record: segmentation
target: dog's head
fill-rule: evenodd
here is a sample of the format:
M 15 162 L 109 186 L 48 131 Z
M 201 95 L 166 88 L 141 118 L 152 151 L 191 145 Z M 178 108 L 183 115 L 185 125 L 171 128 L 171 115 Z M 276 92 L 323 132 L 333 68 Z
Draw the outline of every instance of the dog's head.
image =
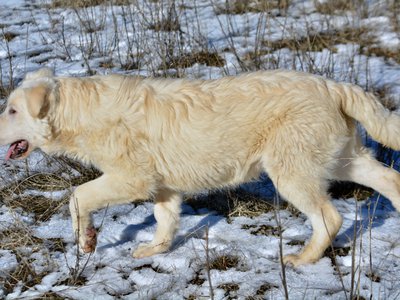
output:
M 46 143 L 52 133 L 48 121 L 48 114 L 55 97 L 56 81 L 51 70 L 47 69 L 41 69 L 37 71 L 27 74 L 21 85 L 10 94 L 7 105 L 4 111 L 0 116 L 0 145 L 4 145 L 11 144 L 4 159 L 19 159 L 27 157 L 34 149 L 39 147 Z

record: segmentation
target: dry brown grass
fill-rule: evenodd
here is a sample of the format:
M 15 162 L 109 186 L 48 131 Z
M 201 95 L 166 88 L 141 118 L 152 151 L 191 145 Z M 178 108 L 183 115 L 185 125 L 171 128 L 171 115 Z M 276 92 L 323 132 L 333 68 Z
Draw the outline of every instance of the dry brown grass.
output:
M 227 216 L 231 218 L 234 217 L 238 217 L 242 216 L 251 218 L 260 216 L 261 214 L 266 213 L 277 208 L 273 205 L 265 200 L 249 195 L 243 199 L 241 199 L 233 196 L 232 200 L 233 206 L 231 210 Z M 286 208 L 288 207 L 286 202 L 279 208 Z
M 15 286 L 22 283 L 22 287 L 21 292 L 25 291 L 34 286 L 41 283 L 43 277 L 49 273 L 47 272 L 37 273 L 29 260 L 26 259 L 24 255 L 14 250 L 14 254 L 16 255 L 18 263 L 19 263 L 17 267 L 3 282 L 6 293 L 7 294 L 13 291 Z
M 19 197 L 10 201 L 5 201 L 5 204 L 10 208 L 14 209 L 18 208 L 22 208 L 26 212 L 34 214 L 34 219 L 35 217 L 36 222 L 44 222 L 49 220 L 52 216 L 60 211 L 60 208 L 67 204 L 69 197 L 65 197 L 60 201 L 58 201 L 41 196 L 25 196 Z
M 0 84 L 0 99 L 3 99 L 8 97 L 8 96 L 11 92 L 10 88 L 7 87 Z M 3 111 L 5 107 L 5 105 L 0 105 L 0 111 Z
M 66 242 L 61 238 L 48 238 L 50 239 L 46 239 L 44 242 L 49 251 L 56 252 L 60 252 L 65 253 L 66 251 Z
M 364 200 L 369 198 L 374 194 L 374 190 L 368 187 L 363 186 L 352 182 L 333 182 L 328 191 L 332 198 L 339 199 L 345 199 L 354 198 L 359 201 Z
M 327 49 L 335 53 L 337 50 L 334 45 L 341 44 L 350 44 L 348 43 L 360 44 L 361 48 L 367 47 L 373 45 L 375 41 L 375 37 L 371 29 L 366 27 L 361 27 L 357 28 L 346 28 L 324 32 L 311 32 L 306 36 L 297 38 L 295 37 L 278 40 L 273 42 L 267 41 L 264 42 L 264 46 L 266 46 L 273 51 L 275 51 L 283 48 L 287 48 L 294 51 L 322 51 Z
M 12 292 L 17 285 L 22 285 L 22 292 L 38 284 L 43 280 L 41 279 L 49 273 L 45 271 L 40 273 L 36 271 L 32 264 L 33 260 L 29 258 L 29 252 L 37 252 L 44 249 L 44 240 L 43 240 L 34 236 L 31 231 L 27 226 L 20 224 L 0 232 L 0 249 L 12 251 L 16 258 L 18 263 L 17 267 L 13 271 L 8 274 L 3 274 L 0 278 L 0 284 L 2 284 L 5 290 L 6 294 Z
M 36 299 L 45 300 L 64 300 L 69 299 L 64 296 L 61 296 L 54 292 L 46 292 L 38 298 Z
M 163 270 L 157 266 L 154 266 L 150 264 L 146 264 L 138 267 L 136 267 L 132 270 L 136 271 L 144 269 L 152 269 L 154 272 L 159 273 L 169 273 L 164 270 Z
M 209 269 L 214 269 L 222 271 L 225 271 L 231 268 L 235 268 L 238 267 L 240 260 L 241 259 L 237 256 L 231 255 L 225 254 L 227 255 L 221 255 L 216 257 L 210 262 Z
M 56 163 L 61 166 L 59 174 L 37 173 L 29 175 L 25 178 L 6 187 L 0 191 L 0 200 L 5 206 L 9 208 L 11 213 L 16 212 L 16 216 L 20 214 L 25 215 L 31 215 L 37 223 L 44 222 L 50 219 L 53 215 L 61 212 L 66 206 L 69 196 L 69 192 L 73 186 L 80 184 L 98 176 L 99 174 L 96 170 L 82 166 L 78 163 L 62 158 L 52 160 L 52 163 Z M 56 252 L 66 253 L 66 244 L 62 238 L 42 239 L 35 236 L 29 226 L 20 221 L 18 217 L 14 218 L 12 226 L 4 230 L 0 231 L 0 249 L 12 251 L 17 258 L 18 265 L 15 270 L 0 277 L 0 282 L 4 287 L 6 293 L 10 293 L 18 286 L 22 286 L 22 292 L 40 283 L 43 277 L 47 275 L 47 271 L 38 273 L 33 265 L 34 261 L 30 257 L 30 253 L 35 253 L 39 252 L 45 254 Z M 82 269 L 79 265 L 70 270 L 78 270 L 74 273 L 72 271 L 70 275 L 62 284 L 77 285 L 83 285 L 87 281 L 81 274 Z M 54 191 L 65 191 L 64 196 L 60 199 L 52 199 L 39 194 L 41 192 L 52 192 Z M 58 295 L 51 293 L 47 293 L 41 298 L 46 299 L 58 299 Z M 68 173 L 67 170 L 74 170 L 75 175 L 69 179 L 61 173 Z M 48 260 L 49 265 L 52 263 L 49 255 Z M 31 174 L 28 169 L 27 174 Z M 73 276 L 76 272 L 77 276 Z
M 328 50 L 332 53 L 338 53 L 337 45 L 344 44 L 348 44 L 359 45 L 358 54 L 382 57 L 386 60 L 390 60 L 399 61 L 399 52 L 387 49 L 383 46 L 377 46 L 378 43 L 374 29 L 369 27 L 346 27 L 344 28 L 324 31 L 320 32 L 312 29 L 308 29 L 308 34 L 299 36 L 294 33 L 288 37 L 272 41 L 267 39 L 261 39 L 257 47 L 248 51 L 239 58 L 241 62 L 241 67 L 248 71 L 253 70 L 266 69 L 275 69 L 280 67 L 280 59 L 279 50 L 286 49 L 292 51 L 293 55 L 299 58 L 303 61 L 303 65 L 310 67 L 304 69 L 312 72 L 314 70 L 325 70 L 324 75 L 330 77 L 328 70 L 333 67 L 329 66 L 314 65 L 314 61 L 310 53 L 313 52 L 320 52 Z M 232 51 L 229 47 L 226 51 Z
M 288 9 L 290 2 L 289 0 L 272 0 L 274 1 L 266 0 L 234 0 L 232 1 L 225 1 L 225 4 L 221 4 L 217 6 L 216 11 L 216 15 L 225 14 L 240 14 L 251 13 L 270 12 L 271 10 L 278 9 L 280 12 L 285 11 Z
M 381 57 L 388 61 L 392 60 L 397 63 L 400 63 L 400 51 L 386 48 L 383 46 L 377 46 L 376 34 L 372 28 L 362 27 L 358 28 L 346 28 L 324 32 L 318 32 L 314 33 L 310 32 L 307 36 L 297 38 L 295 37 L 283 39 L 271 42 L 272 41 L 264 41 L 263 45 L 266 49 L 259 50 L 259 53 L 249 53 L 249 59 L 255 60 L 255 56 L 263 55 L 285 48 L 294 51 L 309 52 L 307 51 L 320 52 L 327 49 L 334 53 L 337 53 L 336 45 L 341 44 L 360 44 L 359 53 L 369 56 Z
M 198 51 L 200 52 L 195 52 L 183 54 L 178 57 L 173 57 L 167 60 L 160 67 L 161 70 L 169 69 L 186 68 L 190 67 L 197 63 L 202 64 L 208 66 L 221 67 L 225 65 L 225 61 L 218 53 L 214 52 L 202 51 Z
M 316 11 L 320 13 L 330 15 L 341 14 L 345 12 L 346 11 L 354 11 L 360 8 L 365 2 L 364 0 L 328 0 L 323 2 L 319 1 L 314 1 L 315 7 L 316 7 Z
M 110 4 L 115 5 L 127 5 L 135 2 L 137 1 L 131 0 L 53 0 L 50 5 L 51 8 L 84 8 L 101 5 L 106 5 Z
M 195 278 L 193 278 L 188 282 L 191 284 L 200 286 L 206 281 L 201 275 L 200 271 L 197 271 L 194 277 Z
M 63 281 L 62 280 L 59 284 L 63 285 L 74 286 L 84 286 L 88 279 L 81 275 L 76 277 L 72 276 L 69 277 Z
M 18 36 L 18 34 L 11 32 L 4 32 L 3 35 L 4 41 L 5 39 L 8 43 L 9 42 L 14 39 L 14 38 Z
M 19 248 L 24 249 L 28 247 L 41 248 L 43 243 L 43 240 L 34 236 L 31 231 L 27 226 L 14 226 L 0 232 L 0 238 L 1 242 L 0 245 L 0 249 L 5 250 L 9 250 L 14 251 Z
M 265 293 L 275 288 L 279 288 L 278 286 L 270 283 L 266 282 L 259 287 L 254 296 L 250 296 L 246 297 L 246 300 L 261 300 L 265 299 Z
M 336 260 L 338 256 L 347 256 L 351 250 L 351 247 L 335 247 L 331 246 L 326 249 L 323 256 L 326 257 L 330 258 L 331 262 L 333 267 L 339 271 L 337 266 L 338 266 L 337 262 Z
M 115 66 L 112 60 L 110 59 L 106 59 L 108 60 L 105 60 L 99 63 L 99 67 L 101 68 L 110 69 L 115 67 Z
M 248 225 L 246 224 L 242 226 L 242 229 L 249 230 L 250 230 L 250 233 L 254 235 L 259 235 L 274 236 L 279 237 L 282 231 L 282 228 L 279 226 L 274 226 L 265 224 L 259 225 Z
M 225 283 L 217 286 L 217 288 L 223 289 L 225 292 L 224 296 L 227 297 L 229 298 L 227 299 L 233 299 L 237 298 L 237 292 L 239 289 L 240 288 L 238 284 L 234 283 Z
M 270 201 L 256 197 L 252 195 L 237 191 L 227 190 L 228 191 L 210 192 L 208 196 L 192 197 L 186 199 L 186 203 L 196 210 L 206 208 L 211 211 L 215 211 L 229 219 L 235 217 L 243 216 L 252 218 L 271 211 L 277 207 L 272 204 L 272 200 Z M 287 202 L 283 202 L 280 208 L 288 208 Z
M 366 49 L 365 48 L 364 54 L 370 56 L 383 57 L 386 61 L 392 60 L 397 63 L 400 64 L 400 49 L 394 50 L 386 48 L 379 46 L 374 46 Z
M 378 98 L 385 107 L 391 111 L 394 111 L 398 109 L 399 105 L 395 98 L 393 94 L 390 94 L 390 88 L 386 86 L 383 86 L 383 87 L 376 89 L 373 90 L 373 94 L 378 97 Z
M 400 2 L 395 0 L 394 0 L 389 7 L 389 11 L 391 12 L 389 16 L 394 30 L 399 36 L 400 33 L 400 16 L 399 18 L 400 12 Z
M 49 253 L 49 251 L 54 251 L 65 252 L 65 244 L 63 240 L 58 238 L 45 240 L 34 236 L 30 228 L 17 221 L 15 225 L 5 230 L 0 231 L 0 250 L 9 250 L 15 255 L 18 264 L 16 268 L 7 274 L 1 274 L 0 281 L 7 293 L 12 292 L 16 286 L 20 286 L 22 283 L 22 292 L 42 282 L 43 277 L 47 275 L 48 271 L 37 272 L 33 264 L 36 261 L 30 257 L 30 253 L 35 253 L 39 252 L 44 253 Z M 49 259 L 47 263 L 52 264 Z
M 181 29 L 180 23 L 178 18 L 167 18 L 163 19 L 154 23 L 150 24 L 148 28 L 155 31 L 180 31 Z
M 376 282 L 377 283 L 381 282 L 381 278 L 377 273 L 373 272 L 370 272 L 366 274 L 366 278 L 367 276 L 372 282 Z
M 80 183 L 82 179 L 80 177 L 73 180 L 68 180 L 60 175 L 48 173 L 37 173 L 29 176 L 6 187 L 0 190 L 1 202 L 11 209 L 21 209 L 25 212 L 33 215 L 36 222 L 44 222 L 50 219 L 54 214 L 59 213 L 61 208 L 67 204 L 70 193 L 76 182 Z M 53 192 L 63 192 L 64 196 L 60 199 L 56 200 L 40 194 L 40 192 Z
M 9 192 L 15 194 L 21 194 L 28 190 L 45 191 L 57 191 L 72 188 L 73 182 L 63 177 L 56 174 L 48 173 L 35 173 L 20 181 L 13 184 L 12 186 L 8 187 Z

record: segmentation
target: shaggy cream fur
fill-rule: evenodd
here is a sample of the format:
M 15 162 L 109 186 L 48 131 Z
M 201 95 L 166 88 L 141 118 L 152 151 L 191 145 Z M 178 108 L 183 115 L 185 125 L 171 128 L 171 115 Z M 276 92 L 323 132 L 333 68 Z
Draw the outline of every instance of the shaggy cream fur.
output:
M 314 262 L 320 258 L 340 228 L 343 219 L 331 203 L 327 190 L 328 180 L 349 180 L 369 186 L 391 199 L 396 209 L 400 210 L 400 176 L 394 170 L 381 166 L 361 144 L 356 131 L 355 120 L 359 121 L 375 139 L 396 150 L 400 150 L 400 116 L 386 110 L 374 96 L 353 85 L 334 82 L 314 75 L 290 71 L 273 71 L 252 73 L 215 80 L 153 79 L 116 75 L 81 78 L 55 77 L 47 68 L 28 74 L 20 86 L 10 95 L 7 108 L 0 118 L 0 144 L 14 143 L 7 156 L 24 158 L 37 147 L 50 154 L 65 154 L 99 168 L 104 174 L 97 179 L 77 187 L 71 198 L 70 207 L 75 232 L 79 235 L 79 242 L 85 252 L 94 251 L 96 243 L 96 233 L 91 220 L 91 212 L 107 205 L 154 197 L 155 201 L 155 215 L 158 225 L 153 242 L 142 245 L 133 253 L 133 257 L 145 257 L 168 250 L 178 226 L 182 193 L 233 186 L 258 177 L 261 171 L 267 172 L 280 194 L 310 218 L 314 230 L 311 239 L 300 254 L 285 256 L 284 261 L 295 266 Z

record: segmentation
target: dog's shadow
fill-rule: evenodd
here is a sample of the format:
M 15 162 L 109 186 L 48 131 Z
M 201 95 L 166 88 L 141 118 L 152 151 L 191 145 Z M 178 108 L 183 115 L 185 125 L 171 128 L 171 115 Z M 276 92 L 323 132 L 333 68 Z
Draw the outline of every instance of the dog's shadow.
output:
M 342 246 L 359 238 L 363 234 L 369 230 L 374 228 L 378 228 L 384 224 L 388 214 L 389 213 L 396 210 L 393 206 L 389 200 L 382 196 L 376 193 L 368 200 L 363 202 L 361 206 L 358 209 L 357 216 L 356 220 L 356 213 L 354 213 L 354 219 L 352 225 L 343 232 L 339 234 L 336 238 L 334 242 L 335 246 Z
M 154 215 L 154 214 L 147 216 L 142 223 L 138 224 L 132 224 L 127 226 L 122 232 L 119 238 L 116 242 L 106 244 L 97 248 L 97 250 L 103 250 L 115 247 L 135 240 L 138 232 L 154 225 L 156 222 Z
M 204 238 L 206 231 L 209 228 L 215 225 L 219 222 L 225 218 L 222 216 L 216 215 L 211 213 L 206 215 L 196 224 L 185 232 L 175 237 L 172 245 L 171 250 L 175 249 L 183 245 L 188 242 L 192 238 Z M 127 226 L 122 232 L 119 238 L 116 242 L 106 244 L 97 248 L 97 250 L 103 250 L 111 248 L 130 242 L 135 241 L 137 236 L 137 233 L 149 227 L 155 226 L 156 222 L 154 214 L 147 216 L 141 224 L 132 224 Z M 194 213 L 188 213 L 184 208 L 183 212 L 180 217 L 184 217 L 190 215 L 194 215 Z M 150 242 L 149 240 L 144 242 Z
M 355 236 L 357 238 L 371 228 L 376 228 L 382 226 L 385 222 L 386 216 L 388 212 L 395 211 L 389 200 L 376 194 L 367 201 L 363 202 L 358 211 L 357 220 L 355 218 L 351 226 L 337 236 L 334 242 L 334 246 L 343 246 L 354 240 Z M 175 237 L 171 249 L 172 250 L 176 249 L 187 243 L 191 238 L 204 238 L 207 230 L 215 225 L 225 218 L 222 216 L 214 214 L 210 212 L 210 213 L 206 215 L 196 224 L 185 232 Z M 118 240 L 113 243 L 109 243 L 99 247 L 98 250 L 103 250 L 111 248 L 130 242 L 135 241 L 138 233 L 139 232 L 157 224 L 153 213 L 145 218 L 143 222 L 139 224 L 132 224 L 127 226 L 122 232 Z M 180 217 L 187 217 L 191 215 L 198 215 L 195 212 L 185 209 L 183 204 L 183 212 Z

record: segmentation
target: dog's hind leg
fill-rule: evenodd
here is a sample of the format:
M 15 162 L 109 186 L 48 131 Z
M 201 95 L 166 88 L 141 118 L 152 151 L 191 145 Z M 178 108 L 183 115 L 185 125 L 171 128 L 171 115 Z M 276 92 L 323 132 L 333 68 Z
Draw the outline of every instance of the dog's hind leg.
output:
M 367 149 L 360 148 L 357 152 L 353 152 L 353 157 L 347 158 L 342 158 L 335 171 L 336 180 L 341 180 L 352 181 L 372 188 L 386 197 L 391 201 L 396 210 L 400 212 L 400 175 L 396 170 L 384 166 L 371 155 Z
M 150 256 L 159 253 L 167 251 L 171 244 L 176 231 L 178 229 L 182 198 L 180 194 L 169 190 L 160 190 L 156 196 L 155 201 L 154 213 L 157 224 L 157 229 L 153 241 L 149 243 L 141 244 L 133 253 L 133 257 L 140 258 Z
M 311 239 L 299 255 L 286 255 L 283 259 L 285 264 L 296 266 L 315 262 L 321 258 L 326 248 L 330 245 L 332 240 L 334 239 L 342 224 L 342 218 L 336 209 L 330 201 L 330 198 L 325 189 L 325 184 L 321 184 L 321 178 L 303 177 L 299 174 L 293 174 L 290 177 L 283 180 L 281 178 L 273 180 L 279 192 L 284 198 L 307 216 L 311 221 L 313 232 Z
M 307 144 L 303 148 L 301 142 L 291 143 L 291 147 L 282 147 L 281 143 L 278 147 L 271 143 L 269 145 L 269 151 L 265 153 L 262 161 L 264 169 L 272 180 L 277 191 L 286 200 L 293 205 L 310 219 L 313 231 L 312 236 L 309 242 L 299 254 L 287 255 L 283 258 L 285 264 L 296 266 L 315 262 L 321 258 L 324 252 L 336 236 L 342 224 L 342 219 L 338 211 L 333 205 L 327 192 L 328 182 L 326 178 L 329 173 L 329 168 L 330 164 L 326 163 L 332 155 L 326 155 L 326 151 L 319 155 L 319 151 L 312 151 L 313 148 Z M 278 141 L 286 141 L 283 138 Z
M 96 231 L 92 223 L 91 212 L 109 205 L 120 204 L 129 202 L 140 199 L 148 199 L 150 196 L 150 191 L 145 183 L 139 181 L 136 185 L 125 181 L 123 175 L 112 175 L 104 174 L 96 179 L 88 182 L 76 188 L 70 200 L 70 210 L 74 232 L 77 236 L 81 247 L 84 252 L 94 252 L 96 245 Z

